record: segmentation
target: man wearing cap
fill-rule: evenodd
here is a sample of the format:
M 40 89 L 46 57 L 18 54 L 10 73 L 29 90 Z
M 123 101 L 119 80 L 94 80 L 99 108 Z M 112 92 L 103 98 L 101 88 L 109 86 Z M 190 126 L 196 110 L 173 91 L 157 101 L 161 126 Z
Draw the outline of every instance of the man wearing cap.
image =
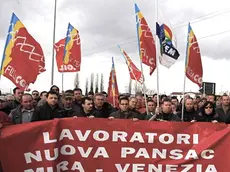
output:
M 76 109 L 73 108 L 74 92 L 72 90 L 68 90 L 66 91 L 65 91 L 62 97 L 63 101 L 63 116 L 65 117 L 69 117 L 78 116 L 78 115 L 80 112 L 81 111 L 77 112 Z

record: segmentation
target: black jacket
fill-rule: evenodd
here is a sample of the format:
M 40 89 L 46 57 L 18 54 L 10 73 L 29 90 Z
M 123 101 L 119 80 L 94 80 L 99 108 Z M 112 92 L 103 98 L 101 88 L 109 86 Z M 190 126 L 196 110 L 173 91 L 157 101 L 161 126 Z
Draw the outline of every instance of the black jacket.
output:
M 226 113 L 224 111 L 221 105 L 219 108 L 218 106 L 215 110 L 219 117 L 219 121 L 220 120 L 219 122 L 224 122 L 228 121 L 230 118 L 230 108 L 228 109 Z
M 111 113 L 116 111 L 115 108 L 112 107 L 109 103 L 105 102 L 103 105 L 102 109 L 98 109 L 94 107 L 96 106 L 94 106 L 93 110 L 99 113 L 101 115 L 98 117 L 103 118 L 108 118 Z
M 82 108 L 81 112 L 79 112 L 77 116 L 80 117 L 90 117 L 88 116 L 100 117 L 100 113 L 99 115 L 98 111 L 93 110 L 86 114 Z
M 217 114 L 206 115 L 206 114 L 199 113 L 196 118 L 196 121 L 199 122 L 213 122 L 211 121 L 218 120 L 216 121 L 221 122 L 220 116 Z
M 119 111 L 113 112 L 108 116 L 113 117 L 119 119 L 129 119 L 138 118 L 138 115 L 135 113 L 131 111 L 123 112 L 121 110 L 117 110 Z
M 162 114 L 161 112 L 158 116 L 157 114 L 156 120 L 160 120 L 171 121 L 181 121 L 180 117 L 177 115 L 172 113 L 168 114 L 166 114 L 162 112 Z
M 196 112 L 195 109 L 192 109 L 192 111 L 187 111 L 185 107 L 184 112 L 183 121 L 186 122 L 191 122 L 192 120 L 196 120 L 195 119 L 198 114 L 197 110 Z M 181 119 L 182 117 L 182 112 L 178 113 L 178 115 Z
M 36 121 L 51 120 L 55 118 L 61 118 L 65 117 L 64 110 L 58 106 L 58 105 L 53 108 L 46 102 L 44 105 L 37 107 L 37 108 L 34 113 L 32 119 L 32 121 Z

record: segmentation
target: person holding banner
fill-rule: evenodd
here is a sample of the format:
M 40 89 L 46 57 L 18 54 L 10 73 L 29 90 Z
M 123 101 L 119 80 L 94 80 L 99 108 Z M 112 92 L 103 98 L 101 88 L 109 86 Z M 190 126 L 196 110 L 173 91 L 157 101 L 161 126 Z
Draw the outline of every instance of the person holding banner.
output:
M 120 97 L 119 102 L 119 104 L 120 110 L 117 111 L 110 114 L 109 119 L 132 119 L 133 121 L 137 121 L 138 119 L 138 115 L 135 113 L 129 110 L 129 98 L 127 97 Z
M 200 112 L 196 118 L 196 121 L 199 122 L 209 122 L 216 123 L 220 122 L 220 116 L 216 113 L 215 108 L 215 106 L 213 102 L 209 101 L 208 101 L 203 105 L 205 106 L 201 107 Z
M 63 113 L 63 109 L 58 105 L 58 101 L 59 95 L 56 91 L 49 91 L 47 94 L 47 99 L 45 104 L 43 105 L 38 107 L 35 111 L 32 118 L 33 123 L 34 121 L 38 121 L 51 120 L 55 118 L 59 118 L 64 117 L 62 113 Z
M 163 100 L 162 105 L 162 109 L 161 113 L 156 113 L 156 119 L 154 120 L 161 121 L 181 121 L 181 120 L 178 115 L 174 114 L 172 111 L 172 104 L 171 100 L 166 98 L 166 99 Z

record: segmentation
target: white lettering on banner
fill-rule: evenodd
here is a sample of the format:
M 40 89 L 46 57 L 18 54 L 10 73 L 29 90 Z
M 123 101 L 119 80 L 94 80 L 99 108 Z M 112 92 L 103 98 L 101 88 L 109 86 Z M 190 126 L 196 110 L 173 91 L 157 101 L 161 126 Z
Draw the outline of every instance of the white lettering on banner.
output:
M 202 77 L 197 74 L 196 75 L 188 65 L 186 73 L 192 78 L 194 78 L 192 79 L 200 84 L 202 84 Z
M 60 66 L 59 70 L 62 71 L 74 71 L 77 69 L 75 68 L 70 64 L 66 65 L 67 64 L 64 64 Z
M 117 172 L 125 172 L 129 171 L 138 172 L 145 172 L 143 171 L 150 172 L 164 172 L 162 171 L 169 172 L 178 172 L 180 167 L 181 172 L 190 172 L 191 170 L 199 172 L 217 172 L 216 168 L 213 164 L 209 164 L 207 167 L 203 167 L 202 164 L 196 164 L 198 165 L 190 164 L 175 165 L 169 164 L 164 165 L 160 164 L 157 165 L 153 164 L 127 164 L 123 165 L 119 164 L 115 164 L 115 165 Z M 139 171 L 140 170 L 142 171 Z
M 145 148 L 140 148 L 136 149 L 131 147 L 122 147 L 121 150 L 121 158 L 133 157 L 138 158 L 142 157 L 147 159 L 150 158 L 155 159 L 159 158 L 164 159 L 172 159 L 177 160 L 182 159 L 186 160 L 193 159 L 199 159 L 198 155 L 196 151 L 192 149 L 188 150 L 188 152 L 183 152 L 182 150 L 178 149 L 166 150 L 168 149 L 158 149 L 154 148 L 150 151 L 149 151 Z M 206 159 L 213 159 L 214 157 L 214 151 L 210 149 L 206 150 L 203 150 L 201 153 L 201 157 L 199 158 Z M 210 154 L 208 157 L 207 154 Z
M 39 167 L 35 169 L 36 170 L 30 169 L 24 170 L 24 172 L 57 172 L 68 171 L 72 171 L 85 172 L 85 171 L 81 163 L 82 162 L 79 162 L 75 161 L 71 167 L 71 164 L 67 161 L 63 161 L 59 163 L 55 166 L 51 167 L 47 167 L 46 169 L 43 167 Z
M 50 152 L 52 151 L 48 150 L 45 150 L 45 156 L 48 161 L 53 161 L 57 159 L 59 154 L 58 153 L 58 148 L 55 148 L 54 151 L 54 155 L 55 156 L 51 157 L 51 153 Z
M 101 157 L 105 158 L 109 158 L 109 156 L 105 148 L 103 147 L 97 147 L 93 148 L 91 147 L 87 148 L 79 147 L 75 148 L 74 146 L 70 145 L 62 145 L 62 147 L 61 148 L 47 149 L 43 151 L 36 151 L 35 154 L 34 154 L 30 152 L 24 154 L 25 159 L 27 164 L 28 164 L 32 163 L 32 159 L 38 162 L 40 162 L 44 160 L 52 161 L 56 160 L 59 156 L 60 155 L 71 156 L 76 154 L 76 153 L 80 155 L 83 158 L 88 158 L 92 153 L 94 159 L 95 158 Z M 52 157 L 50 156 L 51 154 L 55 156 Z M 134 151 L 135 153 L 135 150 Z
M 5 70 L 4 73 L 9 75 L 16 84 L 18 84 L 23 88 L 28 88 L 28 84 L 26 82 L 24 78 L 23 80 L 23 77 L 17 74 L 17 71 L 12 66 L 8 65 Z
M 60 134 L 59 138 L 51 138 L 50 133 L 48 132 L 44 132 L 43 135 L 44 143 L 47 144 L 57 142 L 64 139 L 74 140 L 76 139 L 83 142 L 90 138 L 91 136 L 96 141 L 102 142 L 104 141 L 108 141 L 109 139 L 113 142 L 117 142 L 119 137 L 121 142 L 129 142 L 150 143 L 154 143 L 156 139 L 162 144 L 169 144 L 173 143 L 180 144 L 198 144 L 199 139 L 198 134 L 181 134 L 179 133 L 174 135 L 167 133 L 160 134 L 160 135 L 156 133 L 146 133 L 136 132 L 132 133 L 130 139 L 126 138 L 128 137 L 128 133 L 124 131 L 114 131 L 110 134 L 109 132 L 102 130 L 98 130 L 93 132 L 90 130 L 86 130 L 85 132 L 80 130 L 75 130 L 74 132 L 68 129 L 63 129 Z M 143 139 L 147 137 L 147 139 Z

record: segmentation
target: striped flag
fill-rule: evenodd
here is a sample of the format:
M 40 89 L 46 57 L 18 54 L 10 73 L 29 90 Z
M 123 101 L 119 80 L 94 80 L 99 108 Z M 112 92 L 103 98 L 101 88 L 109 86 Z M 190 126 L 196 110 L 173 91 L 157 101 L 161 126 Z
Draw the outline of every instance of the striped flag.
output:
M 132 61 L 131 59 L 123 49 L 118 45 L 119 48 L 125 60 L 129 71 L 130 77 L 133 80 L 137 81 L 141 83 L 143 83 L 143 80 L 142 73 L 136 66 Z
M 139 56 L 140 56 L 142 63 L 150 67 L 150 75 L 153 73 L 156 68 L 156 51 L 155 42 L 150 28 L 147 23 L 145 19 L 136 3 L 135 4 L 136 23 L 138 42 Z
M 189 78 L 189 79 L 200 87 L 202 86 L 202 79 L 203 75 L 202 62 L 201 58 L 200 49 L 195 35 L 189 23 L 188 28 L 187 44 L 186 57 L 185 70 L 187 78 Z
M 45 60 L 44 56 L 43 51 L 40 44 L 30 35 L 26 28 L 16 15 L 13 12 L 9 28 L 2 60 L 0 74 L 6 77 L 14 83 L 18 87 L 24 90 L 27 90 L 30 84 L 35 82 L 39 74 L 45 71 Z
M 108 99 L 107 99 L 109 103 L 113 105 L 114 107 L 118 107 L 118 98 L 119 94 L 117 82 L 115 67 L 114 60 L 112 56 L 112 66 L 109 79 L 108 92 Z
M 64 64 L 71 64 L 75 69 L 76 67 L 76 71 L 80 71 L 81 59 L 81 43 L 80 38 L 79 31 L 76 29 L 69 23 L 67 33 L 65 42 L 64 53 L 63 60 Z

